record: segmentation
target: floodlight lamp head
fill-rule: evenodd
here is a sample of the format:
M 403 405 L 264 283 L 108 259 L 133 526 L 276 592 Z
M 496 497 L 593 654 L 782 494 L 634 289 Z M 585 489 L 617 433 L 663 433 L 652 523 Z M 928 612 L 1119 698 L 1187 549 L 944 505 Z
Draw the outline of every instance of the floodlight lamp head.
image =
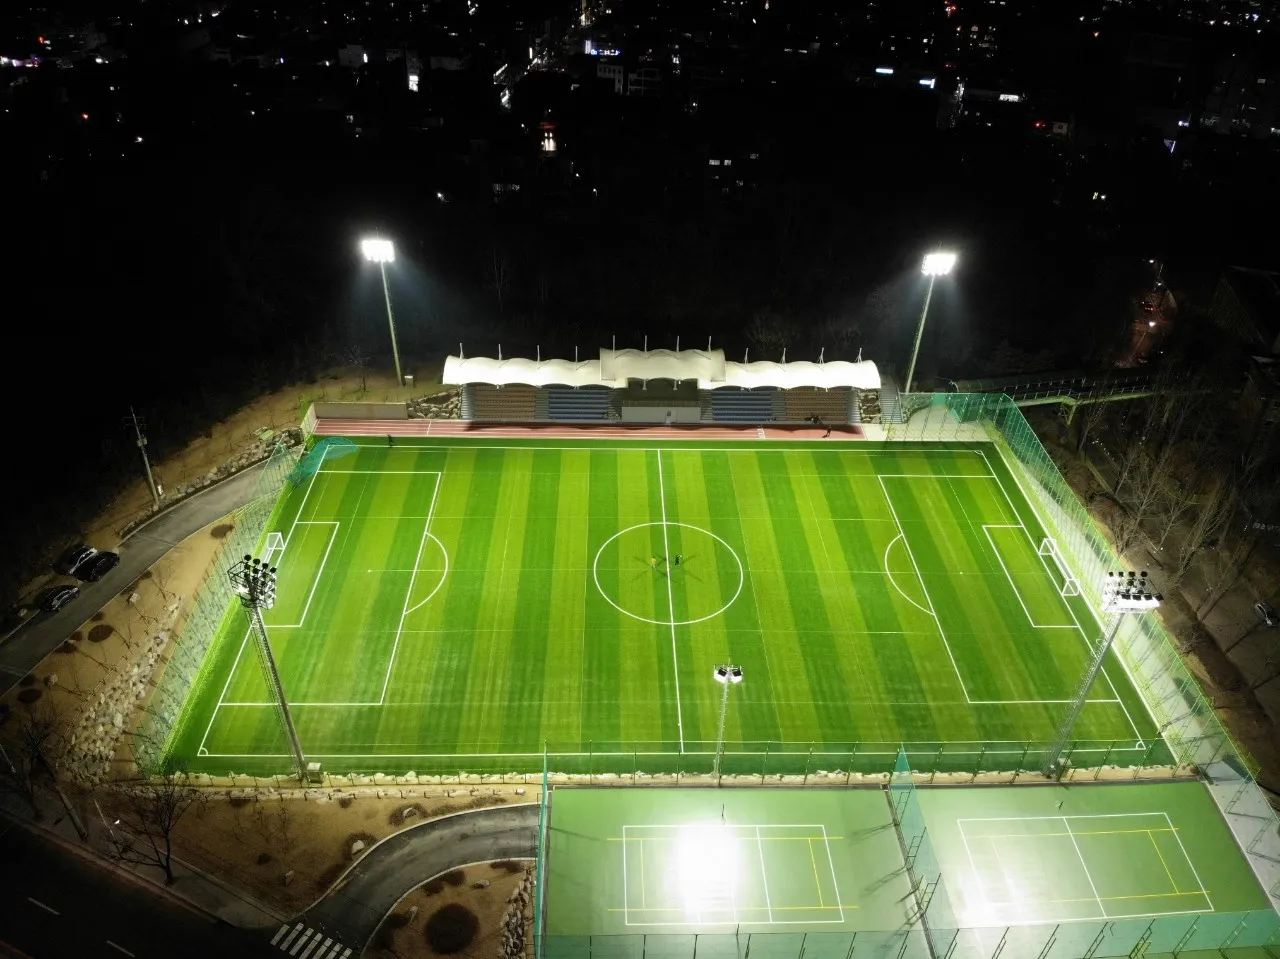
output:
M 930 276 L 942 276 L 951 273 L 957 261 L 957 255 L 953 252 L 940 252 L 928 253 L 924 258 L 922 266 L 922 274 Z
M 741 668 L 733 665 L 715 666 L 714 674 L 716 681 L 723 684 L 736 684 L 743 682 L 743 674 Z
M 387 239 L 377 238 L 365 238 L 361 240 L 361 250 L 365 258 L 371 262 L 386 263 L 393 262 L 395 258 L 393 241 Z

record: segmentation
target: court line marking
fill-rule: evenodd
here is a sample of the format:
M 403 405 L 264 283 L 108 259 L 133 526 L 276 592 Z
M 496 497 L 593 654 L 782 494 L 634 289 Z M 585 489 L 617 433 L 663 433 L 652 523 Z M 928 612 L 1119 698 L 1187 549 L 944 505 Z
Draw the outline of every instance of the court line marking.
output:
M 833 882 L 833 890 L 836 897 L 837 906 L 840 908 L 841 923 L 844 921 L 844 910 L 841 901 L 843 897 L 840 894 L 837 877 L 832 856 L 829 838 L 826 833 L 825 824 L 822 824 L 823 840 L 827 852 L 828 862 Z
M 673 663 L 673 672 L 675 684 L 675 702 L 677 709 L 678 732 L 680 744 L 680 752 L 684 753 L 684 745 L 682 711 L 679 681 L 679 667 L 672 579 L 668 570 L 666 574 L 669 608 L 669 616 Z M 657 450 L 657 459 L 664 552 L 664 561 L 670 564 L 670 551 L 665 500 L 665 489 L 662 466 L 661 450 Z M 745 581 L 745 568 L 742 572 Z
M 405 597 L 382 688 L 379 699 L 378 705 L 384 704 L 404 625 L 404 620 L 412 610 L 409 606 L 417 573 L 417 567 L 421 560 L 421 554 L 430 533 L 429 529 L 442 482 L 442 471 L 436 471 L 434 488 L 431 503 L 415 560 L 415 565 Z M 439 586 L 429 594 L 433 597 Z M 442 576 L 441 585 L 445 581 Z
M 307 753 L 320 758 L 343 759 L 415 758 L 426 759 L 509 759 L 543 758 L 544 752 L 475 752 L 411 753 L 376 752 L 353 753 L 311 752 Z M 897 756 L 897 751 L 858 750 L 853 754 L 848 750 L 833 752 L 804 751 L 784 753 L 776 751 L 755 750 L 732 752 L 736 756 L 813 756 L 845 759 L 855 756 Z M 557 751 L 545 755 L 569 758 L 592 757 L 671 757 L 672 750 L 593 751 Z M 291 753 L 206 753 L 201 755 L 216 758 L 265 759 L 272 758 L 292 759 Z M 1113 754 L 1119 752 L 1145 752 L 1141 747 L 1088 747 L 1074 751 Z M 983 755 L 1023 755 L 1023 749 L 1003 750 L 986 749 Z M 687 756 L 713 756 L 715 751 L 686 751 Z M 378 704 L 339 703 L 317 705 L 372 706 Z M 947 745 L 989 745 L 978 741 L 964 743 L 952 742 Z M 1024 740 L 1002 741 L 1025 746 Z M 251 703 L 243 705 L 265 706 L 269 703 Z M 978 755 L 975 750 L 966 755 Z
M 1030 626 L 1036 629 L 1077 629 L 1078 626 L 1071 624 L 1040 624 L 1036 622 L 1022 598 L 1012 574 L 1003 560 L 1000 550 L 990 532 L 990 528 L 998 528 L 1021 529 L 1026 533 L 1025 527 L 1020 525 L 1004 524 L 982 524 L 982 529 L 1008 581 L 1011 591 L 1022 608 Z
M 908 595 L 899 585 L 889 567 L 889 554 L 892 546 L 900 540 L 905 544 L 905 537 L 899 526 L 899 533 L 886 547 L 883 559 L 884 571 L 888 580 L 904 599 L 923 612 L 936 620 L 937 618 L 933 611 L 922 606 Z
M 755 829 L 758 855 L 761 867 L 762 882 L 769 922 L 773 922 L 773 912 L 768 889 L 767 872 L 765 864 L 760 826 L 756 825 Z
M 1008 463 L 1003 451 L 996 442 L 989 443 L 995 450 L 1005 468 L 1009 472 L 1043 531 L 1048 535 L 1051 526 L 1044 521 L 1037 508 L 1034 500 L 1029 496 L 1020 479 L 1016 470 Z M 1158 730 L 1160 726 L 1152 710 L 1151 706 L 1141 692 L 1141 688 L 1134 676 L 1123 656 L 1115 650 L 1115 657 L 1120 663 L 1130 682 L 1131 687 L 1146 710 L 1154 728 Z M 1126 704 L 1121 699 L 1121 706 L 1135 734 L 1136 742 L 1143 742 L 1143 738 L 1127 708 Z M 1086 601 L 1085 604 L 1099 629 L 1105 631 L 1105 627 L 1091 603 Z M 1113 695 L 1119 698 L 1119 694 L 1104 665 L 1102 669 L 1102 673 L 1111 687 Z M 985 450 L 980 448 L 973 451 L 981 456 L 990 471 L 994 474 Z M 1080 627 L 1083 636 L 1091 656 L 1093 652 L 1093 645 L 1084 629 Z M 1002 482 L 997 475 L 998 484 L 1012 508 L 1014 505 Z M 1079 627 L 1079 623 L 1072 609 L 1071 614 Z M 1063 563 L 1067 564 L 1067 558 L 1063 554 Z M 1044 559 L 1041 555 L 1041 562 L 1044 563 Z M 1014 508 L 1015 515 L 1017 515 L 1016 508 Z M 1069 603 L 1067 608 L 1071 609 Z
M 877 476 L 882 493 L 897 526 L 905 548 L 912 563 L 921 586 L 922 592 L 938 627 L 938 632 L 956 675 L 958 683 L 966 701 L 972 703 L 972 699 L 969 694 L 940 621 L 937 616 L 936 608 L 932 601 L 909 543 L 905 536 L 905 532 L 884 482 L 884 477 Z
M 1172 874 L 1157 844 L 1153 832 L 1147 829 L 1146 833 L 1166 874 L 1175 895 L 1180 894 L 1177 883 Z
M 1208 904 L 1211 911 L 1216 911 L 1211 898 L 1195 866 L 1194 862 L 1187 852 L 1181 838 L 1179 831 L 1175 829 L 1166 811 L 1161 811 L 1168 826 L 1173 832 L 1184 857 L 1191 869 L 1194 878 Z
M 269 624 L 268 629 L 282 629 L 301 628 L 305 622 L 308 611 L 323 574 L 332 547 L 340 527 L 339 521 L 306 521 L 297 523 L 296 525 L 328 525 L 332 526 L 328 543 L 322 558 L 321 566 L 316 573 L 302 613 L 297 623 L 279 624 Z

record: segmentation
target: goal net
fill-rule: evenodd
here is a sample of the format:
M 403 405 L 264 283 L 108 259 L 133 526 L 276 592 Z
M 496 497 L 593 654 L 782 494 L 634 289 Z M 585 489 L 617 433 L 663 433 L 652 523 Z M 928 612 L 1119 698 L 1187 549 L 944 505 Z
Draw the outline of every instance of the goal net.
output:
M 266 554 L 263 561 L 270 565 L 276 565 L 279 555 L 283 553 L 284 549 L 284 542 L 283 535 L 277 531 L 272 531 L 267 533 L 266 546 Z
M 1060 595 L 1064 597 L 1080 595 L 1080 586 L 1079 579 L 1072 573 L 1063 556 L 1055 540 L 1047 536 L 1040 545 L 1038 551 L 1041 556 L 1051 558 L 1057 572 L 1057 584 Z

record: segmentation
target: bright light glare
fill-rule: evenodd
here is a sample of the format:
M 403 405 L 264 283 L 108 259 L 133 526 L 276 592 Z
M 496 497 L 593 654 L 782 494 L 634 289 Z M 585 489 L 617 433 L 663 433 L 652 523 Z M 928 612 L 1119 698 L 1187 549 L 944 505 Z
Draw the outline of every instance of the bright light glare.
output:
M 953 270 L 957 260 L 957 254 L 950 252 L 934 252 L 926 255 L 923 262 L 922 269 L 923 274 L 932 276 L 947 275 Z
M 393 244 L 391 240 L 376 238 L 366 238 L 361 241 L 361 250 L 366 259 L 373 262 L 393 262 L 395 258 Z
M 894 71 L 893 67 L 878 67 L 875 69 L 875 73 L 881 75 L 893 75 Z
M 1156 321 L 1153 320 L 1148 322 L 1149 329 L 1150 328 L 1154 328 L 1156 325 Z
M 738 872 L 737 845 L 731 827 L 718 823 L 704 823 L 682 827 L 676 840 L 678 881 L 687 916 L 694 922 L 700 921 L 702 913 L 710 910 L 723 911 L 726 900 L 732 902 L 732 882 Z

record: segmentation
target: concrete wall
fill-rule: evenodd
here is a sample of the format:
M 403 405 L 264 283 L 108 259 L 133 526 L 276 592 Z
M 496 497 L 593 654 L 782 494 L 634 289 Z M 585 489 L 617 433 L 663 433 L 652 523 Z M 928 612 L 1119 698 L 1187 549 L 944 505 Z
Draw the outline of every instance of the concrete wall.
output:
M 403 420 L 408 418 L 407 404 L 403 402 L 397 403 L 326 402 L 318 402 L 311 405 L 317 419 L 372 419 Z

